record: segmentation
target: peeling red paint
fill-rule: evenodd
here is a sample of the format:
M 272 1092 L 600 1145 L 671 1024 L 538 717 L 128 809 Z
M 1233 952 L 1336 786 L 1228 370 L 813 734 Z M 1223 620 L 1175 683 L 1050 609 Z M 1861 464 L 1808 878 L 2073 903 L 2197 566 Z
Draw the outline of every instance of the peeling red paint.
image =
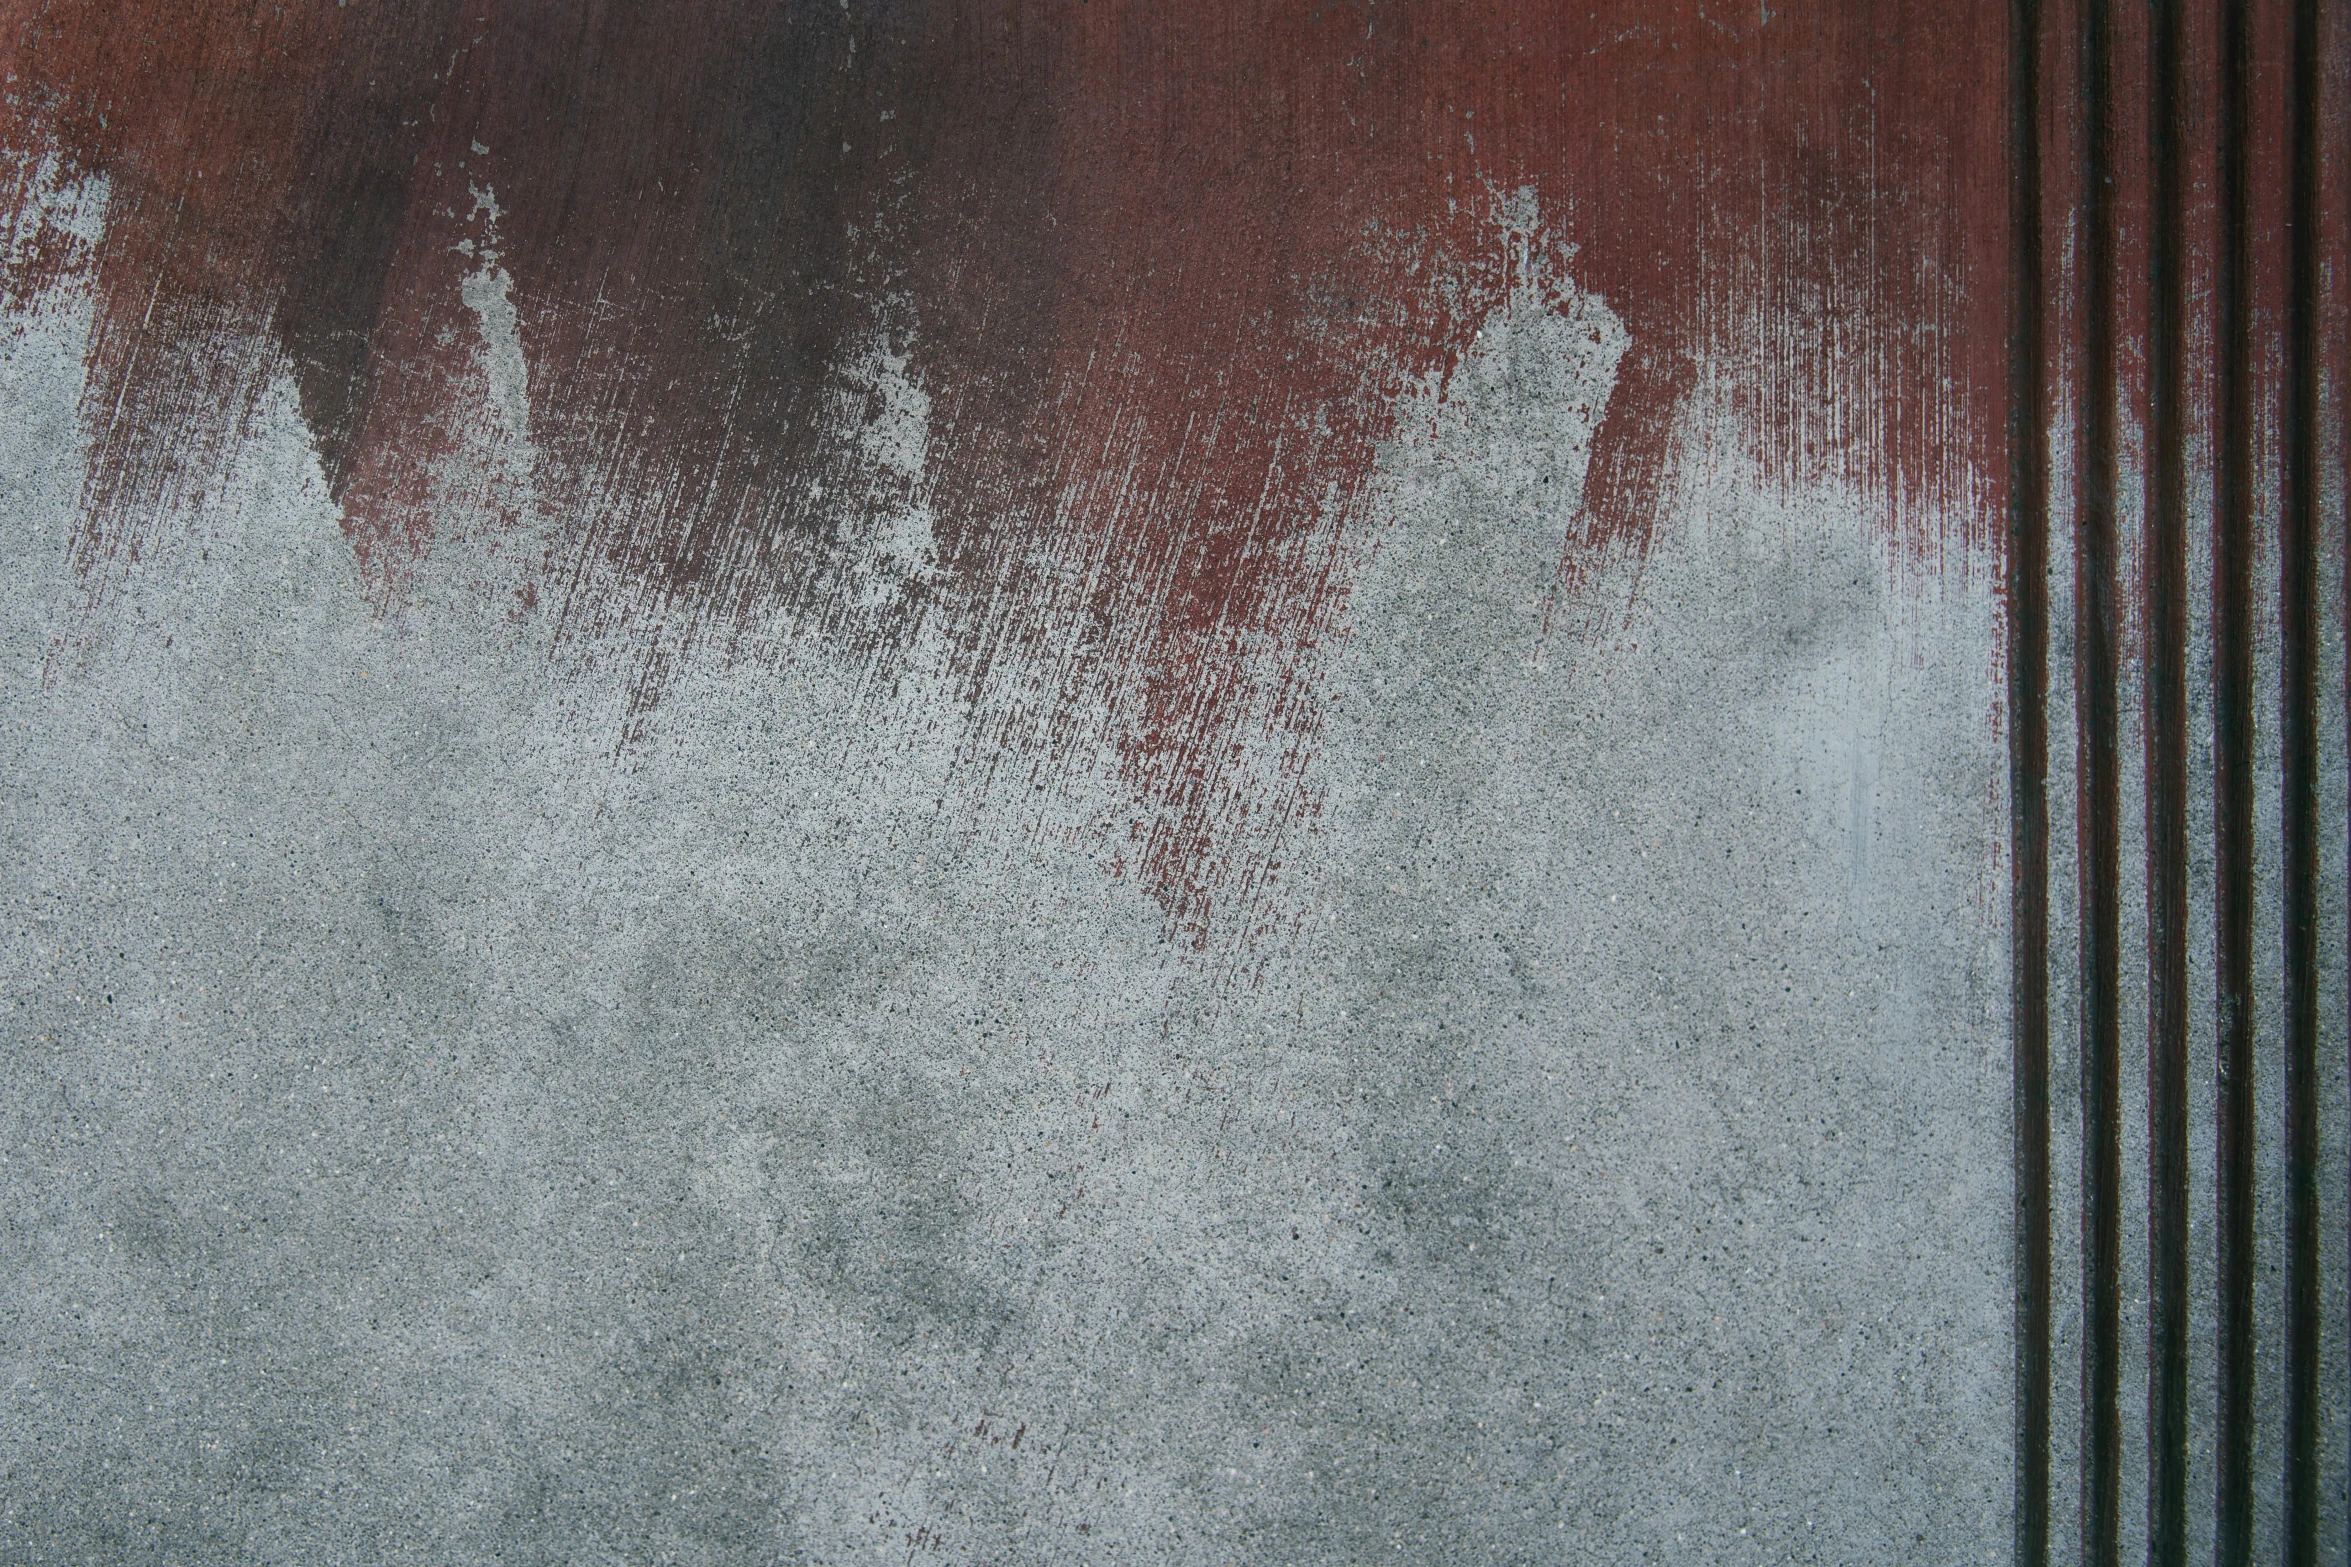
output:
M 782 3 L 225 5 L 194 0 L 18 0 L 0 7 L 9 148 L 106 174 L 112 192 L 103 246 L 78 262 L 35 239 L 5 278 L 18 301 L 70 264 L 87 268 L 100 309 L 85 416 L 97 435 L 77 556 L 99 584 L 228 449 L 272 373 L 288 368 L 371 592 L 388 605 L 455 514 L 536 512 L 555 549 L 512 586 L 578 631 L 654 625 L 637 704 L 652 704 L 675 651 L 778 614 L 884 664 L 929 620 L 975 698 L 1015 664 L 1051 688 L 989 708 L 971 749 L 1051 778 L 1078 712 L 1106 725 L 1133 810 L 1131 862 L 1185 930 L 1252 894 L 1286 822 L 1307 808 L 1315 649 L 1339 624 L 1353 528 L 1402 389 L 1451 368 L 1523 263 L 1499 237 L 1500 204 L 1525 190 L 1545 228 L 1529 238 L 1617 311 L 1633 341 L 1592 457 L 1585 514 L 1562 545 L 1563 592 L 1614 552 L 1644 550 L 1672 482 L 1674 441 L 1695 393 L 1734 411 L 1764 473 L 1784 482 L 1841 479 L 1880 499 L 1891 539 L 1920 552 L 1977 527 L 2000 382 L 2002 7 L 1844 3 L 1752 8 L 1626 0 L 1577 10 L 1505 0 L 1444 4 Z M 529 364 L 529 485 L 484 423 L 479 342 L 458 287 L 494 242 Z M 927 465 L 918 480 L 876 466 L 859 445 L 862 355 L 901 352 L 932 408 Z M 874 513 L 919 502 L 934 517 L 938 570 L 874 591 L 856 579 Z

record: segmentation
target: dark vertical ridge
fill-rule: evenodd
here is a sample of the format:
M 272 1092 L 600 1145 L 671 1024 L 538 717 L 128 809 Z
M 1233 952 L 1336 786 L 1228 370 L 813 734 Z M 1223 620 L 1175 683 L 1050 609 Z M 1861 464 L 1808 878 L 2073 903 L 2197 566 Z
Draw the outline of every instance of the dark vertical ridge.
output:
M 2285 1440 L 2285 1559 L 2290 1567 L 2309 1567 L 2317 1556 L 2320 1310 L 2317 1052 L 2317 658 L 2314 581 L 2318 565 L 2316 471 L 2318 393 L 2317 0 L 2295 0 L 2291 43 L 2287 211 L 2288 268 L 2284 356 L 2285 380 L 2279 546 L 2281 665 L 2284 1119 L 2286 1167 Z
M 2250 0 L 2222 0 L 2218 183 L 2219 257 L 2215 295 L 2218 429 L 2213 537 L 2216 1081 L 2217 1334 L 2215 1556 L 2217 1567 L 2249 1567 L 2252 1526 L 2255 1234 L 2254 998 L 2251 991 L 2254 917 L 2252 641 L 2250 576 L 2253 553 L 2253 394 L 2250 357 L 2252 288 L 2248 202 L 2252 27 Z
M 2037 0 L 2011 0 L 2009 13 L 2010 351 L 2008 398 L 2008 646 L 2012 879 L 2011 929 L 2013 1144 L 2014 1151 L 2015 1555 L 2019 1567 L 2040 1567 L 2047 1561 L 2049 1504 L 2050 1292 L 2047 940 L 2047 498 L 2046 369 L 2042 290 L 2040 96 L 2040 6 Z
M 2120 1453 L 2120 1181 L 2118 999 L 2117 649 L 2115 602 L 2116 370 L 2111 22 L 2107 0 L 2078 0 L 2081 149 L 2079 234 L 2082 361 L 2077 381 L 2074 557 L 2077 864 L 2079 890 L 2078 991 L 2082 1134 L 2081 1560 L 2089 1567 L 2114 1567 L 2119 1547 Z
M 2150 8 L 2149 103 L 2150 212 L 2147 346 L 2149 399 L 2145 515 L 2144 685 L 2147 831 L 2149 1163 L 2148 1561 L 2151 1567 L 2185 1567 L 2188 1409 L 2189 1173 L 2187 1013 L 2188 979 L 2185 430 L 2181 11 L 2179 0 L 2155 0 Z

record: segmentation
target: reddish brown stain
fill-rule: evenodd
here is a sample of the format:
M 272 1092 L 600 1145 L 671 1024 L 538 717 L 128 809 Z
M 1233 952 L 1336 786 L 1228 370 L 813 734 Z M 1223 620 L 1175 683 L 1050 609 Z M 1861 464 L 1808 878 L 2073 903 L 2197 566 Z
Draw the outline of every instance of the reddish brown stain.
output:
M 530 373 L 531 492 L 557 543 L 515 591 L 548 598 L 573 628 L 661 625 L 640 693 L 655 699 L 664 652 L 778 613 L 886 662 L 926 616 L 945 634 L 975 695 L 1016 664 L 1054 684 L 972 743 L 1049 776 L 1076 711 L 1105 715 L 1135 807 L 1130 861 L 1187 929 L 1267 871 L 1224 850 L 1306 808 L 1301 772 L 1319 717 L 1309 671 L 1344 602 L 1348 536 L 1402 387 L 1448 370 L 1513 280 L 1496 203 L 1528 189 L 1577 283 L 1605 298 L 1633 339 L 1559 572 L 1568 591 L 1609 551 L 1643 549 L 1671 484 L 1679 417 L 1702 387 L 1728 400 L 1776 480 L 1845 479 L 1883 501 L 1890 535 L 1921 551 L 1975 526 L 2000 380 L 2002 7 L 1846 1 L 1772 7 L 1622 0 L 1580 9 L 1502 0 L 1159 6 L 1113 0 L 810 3 L 224 5 L 193 0 L 16 0 L 0 5 L 6 145 L 108 176 L 107 237 L 87 265 L 100 309 L 85 416 L 97 431 L 78 557 L 99 581 L 225 452 L 273 370 L 287 366 L 371 589 L 388 603 L 452 514 L 521 505 L 504 457 L 450 479 L 452 453 L 482 451 L 480 367 L 458 286 L 491 242 L 510 281 Z M 932 410 L 927 490 L 942 569 L 877 600 L 854 589 L 861 529 L 902 483 L 859 456 L 860 364 L 876 343 L 905 348 Z M 36 239 L 5 279 L 20 301 L 67 263 Z

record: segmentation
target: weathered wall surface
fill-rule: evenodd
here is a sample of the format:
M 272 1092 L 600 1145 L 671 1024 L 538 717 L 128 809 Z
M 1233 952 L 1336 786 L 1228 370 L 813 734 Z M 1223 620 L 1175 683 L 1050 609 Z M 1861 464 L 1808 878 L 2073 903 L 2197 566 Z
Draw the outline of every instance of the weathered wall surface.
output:
M 626 672 L 579 671 L 448 573 L 428 573 L 397 616 L 368 604 L 286 391 L 203 507 L 91 633 L 70 622 L 80 348 L 70 308 L 33 320 L 9 353 L 9 702 L 11 1549 L 37 1559 L 845 1559 L 885 1548 L 971 1560 L 1564 1559 L 1708 1554 L 1973 1561 L 2001 1536 L 2005 1476 L 2004 1015 L 1989 617 L 1980 581 L 1927 601 L 1895 583 L 1861 520 L 1827 495 L 1772 502 L 1736 464 L 1690 466 L 1691 506 L 1648 561 L 1595 587 L 1600 627 L 1537 642 L 1564 500 L 1622 334 L 1590 300 L 1604 343 L 1548 310 L 1500 314 L 1445 407 L 1382 455 L 1376 541 L 1331 661 L 1332 706 L 1274 929 L 1196 950 L 1081 831 L 1110 783 L 971 769 L 953 685 L 918 667 L 885 688 L 815 643 L 774 668 L 687 665 L 642 739 L 614 756 Z
M 0 1037 L 0 1560 L 144 1562 L 1990 1561 L 2006 1552 L 2011 1461 L 2005 765 L 1976 274 L 1979 116 L 1956 87 L 1891 108 L 1883 184 L 1842 63 L 1872 46 L 1852 17 L 1798 17 L 1802 47 L 1673 10 L 1616 33 L 1595 123 L 1759 136 L 1768 171 L 1693 217 L 1676 177 L 1594 186 L 1642 147 L 1510 124 L 1510 75 L 1436 132 L 1434 103 L 1482 69 L 1471 46 L 1364 44 L 1349 85 L 1271 130 L 1233 109 L 1272 94 L 1237 22 L 1203 65 L 1073 22 L 1040 88 L 971 28 L 886 5 L 670 55 L 604 38 L 567 77 L 527 30 L 384 82 L 375 130 L 317 132 L 315 107 L 415 43 L 350 20 L 254 50 L 151 6 L 197 89 L 97 34 L 98 7 L 17 31 L 16 210 L 0 356 Z M 415 156 L 384 232 L 288 245 L 272 191 L 373 214 L 370 180 Z M 732 61 L 882 58 L 773 71 L 769 94 L 694 115 Z M 1639 73 L 1719 31 L 1721 60 Z M 975 115 L 1010 103 L 1001 148 L 973 143 Z

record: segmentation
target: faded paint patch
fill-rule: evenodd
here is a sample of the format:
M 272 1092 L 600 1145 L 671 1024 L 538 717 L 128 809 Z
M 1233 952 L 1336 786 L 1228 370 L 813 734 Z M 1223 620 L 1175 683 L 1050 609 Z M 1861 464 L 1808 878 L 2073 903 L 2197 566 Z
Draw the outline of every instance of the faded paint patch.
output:
M 1341 625 L 1375 464 L 1414 388 L 1453 375 L 1537 254 L 1610 303 L 1629 345 L 1589 444 L 1580 513 L 1558 542 L 1554 615 L 1608 561 L 1649 547 L 1695 395 L 1739 411 L 1735 435 L 1776 484 L 1835 480 L 1871 497 L 1893 548 L 1925 554 L 1981 535 L 1984 459 L 1997 430 L 1997 9 L 1817 4 L 1726 20 L 1693 3 L 1565 13 L 1505 0 L 1393 7 L 1030 3 L 707 4 L 272 8 L 69 0 L 0 9 L 7 148 L 110 181 L 105 244 L 82 250 L 35 223 L 21 287 L 81 266 L 100 304 L 83 414 L 96 428 L 75 548 L 93 607 L 241 438 L 270 375 L 290 372 L 371 601 L 394 618 L 432 553 L 471 539 L 484 593 L 551 620 L 573 660 L 623 656 L 635 673 L 621 749 L 650 736 L 678 660 L 705 645 L 732 657 L 819 641 L 891 682 L 943 655 L 973 712 L 971 763 L 1045 788 L 1107 736 L 1127 799 L 1121 860 L 1193 942 L 1218 921 L 1245 930 L 1281 837 L 1306 816 L 1322 642 Z

